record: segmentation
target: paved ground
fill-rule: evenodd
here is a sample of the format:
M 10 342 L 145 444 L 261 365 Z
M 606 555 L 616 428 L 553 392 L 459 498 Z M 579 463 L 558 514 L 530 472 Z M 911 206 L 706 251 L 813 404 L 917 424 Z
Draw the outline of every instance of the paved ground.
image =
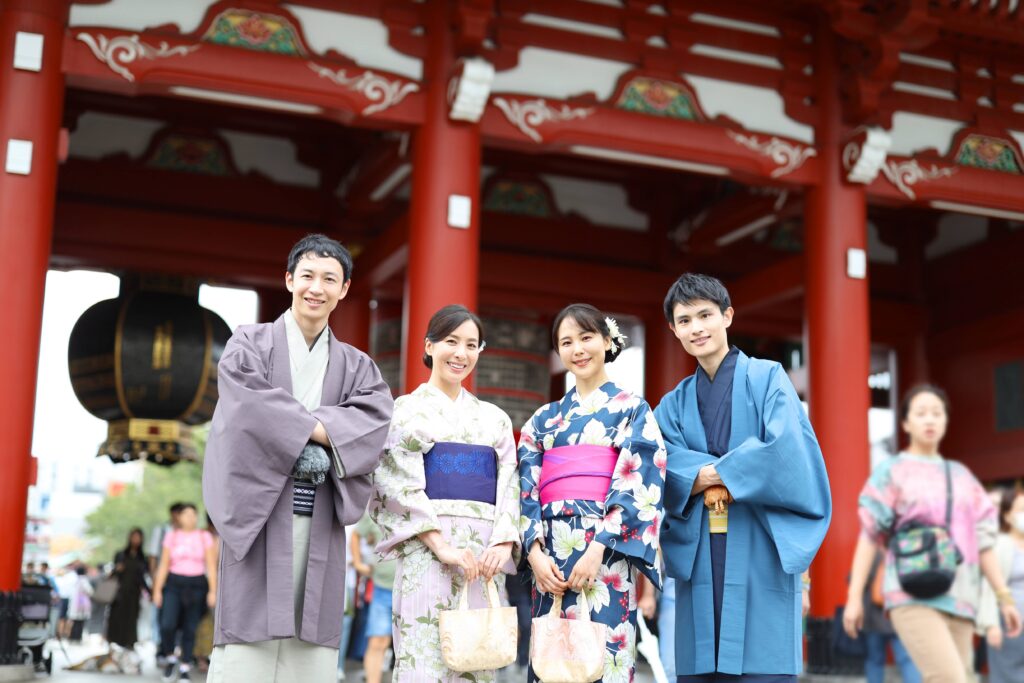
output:
M 86 643 L 66 646 L 67 657 L 55 640 L 48 643 L 48 650 L 53 653 L 53 674 L 49 679 L 43 674 L 38 674 L 36 679 L 40 681 L 50 680 L 62 683 L 111 683 L 115 681 L 127 682 L 134 681 L 152 683 L 161 679 L 154 662 L 154 649 L 151 643 L 138 644 L 137 650 L 143 659 L 144 665 L 143 674 L 139 676 L 72 671 L 66 670 L 69 665 L 80 661 L 90 656 L 105 652 L 105 647 L 98 642 Z M 350 660 L 346 667 L 346 683 L 364 683 L 360 663 Z M 519 683 L 525 680 L 525 675 L 510 667 L 499 673 L 499 683 Z M 653 677 L 647 664 L 641 664 L 636 677 L 636 683 L 653 683 Z M 205 682 L 206 676 L 198 671 L 192 673 L 192 680 L 196 682 Z M 386 674 L 382 683 L 390 683 L 390 676 Z

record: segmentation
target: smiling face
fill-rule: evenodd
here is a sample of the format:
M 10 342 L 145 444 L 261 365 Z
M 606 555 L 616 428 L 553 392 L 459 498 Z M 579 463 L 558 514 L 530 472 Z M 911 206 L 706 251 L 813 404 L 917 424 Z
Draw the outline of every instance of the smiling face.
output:
M 611 340 L 596 332 L 583 329 L 575 319 L 569 315 L 560 323 L 556 337 L 557 351 L 564 366 L 576 377 L 577 383 L 582 383 L 604 371 L 606 352 L 611 349 Z
M 926 391 L 916 394 L 910 402 L 906 417 L 902 422 L 902 427 L 909 437 L 912 445 L 926 451 L 936 451 L 946 431 L 948 418 L 945 406 L 940 397 L 933 393 Z
M 706 300 L 697 300 L 687 303 L 675 303 L 673 310 L 673 319 L 669 326 L 673 333 L 680 342 L 686 352 L 697 359 L 702 365 L 711 364 L 716 366 L 729 352 L 727 329 L 731 324 L 734 310 L 730 306 L 723 312 L 716 303 Z
M 297 318 L 301 318 L 312 324 L 326 324 L 329 315 L 346 295 L 352 281 L 345 281 L 342 265 L 337 259 L 330 257 L 322 257 L 311 253 L 302 257 L 297 264 L 294 273 L 286 273 L 286 287 L 292 294 L 292 309 Z
M 451 386 L 460 385 L 474 369 L 479 358 L 481 347 L 479 329 L 473 320 L 466 320 L 441 340 L 432 343 L 428 338 L 425 343 L 425 352 L 431 359 L 431 381 L 442 386 Z

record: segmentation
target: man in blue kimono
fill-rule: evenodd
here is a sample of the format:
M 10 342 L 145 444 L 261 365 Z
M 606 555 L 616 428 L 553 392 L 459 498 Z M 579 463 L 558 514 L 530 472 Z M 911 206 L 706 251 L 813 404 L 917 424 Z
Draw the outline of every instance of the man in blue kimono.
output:
M 670 327 L 686 352 L 695 357 L 699 368 L 662 399 L 655 412 L 668 452 L 662 547 L 667 573 L 677 579 L 676 614 L 676 659 L 678 683 L 706 683 L 737 680 L 752 683 L 795 682 L 802 666 L 801 574 L 808 568 L 827 530 L 831 516 L 831 499 L 826 470 L 818 443 L 795 390 L 779 363 L 749 357 L 728 344 L 727 332 L 734 315 L 727 290 L 717 278 L 685 273 L 669 290 L 663 306 Z

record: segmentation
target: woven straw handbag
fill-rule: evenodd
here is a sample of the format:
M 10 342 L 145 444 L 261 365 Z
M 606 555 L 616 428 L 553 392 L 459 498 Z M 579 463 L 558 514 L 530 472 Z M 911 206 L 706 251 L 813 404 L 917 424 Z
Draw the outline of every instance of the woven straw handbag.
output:
M 448 668 L 456 672 L 468 672 L 492 670 L 509 665 L 516 659 L 518 639 L 518 621 L 515 607 L 502 607 L 495 582 L 491 580 L 485 582 L 485 593 L 490 607 L 471 610 L 468 605 L 468 583 L 460 592 L 458 608 L 453 610 L 441 610 L 439 618 L 442 658 Z
M 577 620 L 558 618 L 561 613 L 562 597 L 556 595 L 549 616 L 532 619 L 531 663 L 535 673 L 542 683 L 590 683 L 601 678 L 604 670 L 608 626 L 591 621 L 589 607 L 585 596 L 581 591 L 577 603 Z

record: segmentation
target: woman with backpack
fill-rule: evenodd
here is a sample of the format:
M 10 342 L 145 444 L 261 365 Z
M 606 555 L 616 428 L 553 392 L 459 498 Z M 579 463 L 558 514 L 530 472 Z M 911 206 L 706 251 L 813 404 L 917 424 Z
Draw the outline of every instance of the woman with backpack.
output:
M 994 548 L 997 530 L 996 511 L 984 489 L 966 465 L 942 457 L 939 447 L 947 428 L 949 409 L 946 393 L 932 384 L 911 388 L 901 406 L 901 426 L 910 439 L 908 449 L 876 466 L 859 497 L 859 514 L 863 531 L 854 555 L 847 605 L 844 612 L 844 628 L 852 638 L 863 628 L 863 597 L 876 546 L 887 550 L 883 588 L 885 607 L 896 631 L 926 683 L 968 683 L 971 666 L 971 650 L 982 577 L 990 583 L 997 598 L 1008 635 L 1021 633 L 1021 619 L 1000 570 Z

